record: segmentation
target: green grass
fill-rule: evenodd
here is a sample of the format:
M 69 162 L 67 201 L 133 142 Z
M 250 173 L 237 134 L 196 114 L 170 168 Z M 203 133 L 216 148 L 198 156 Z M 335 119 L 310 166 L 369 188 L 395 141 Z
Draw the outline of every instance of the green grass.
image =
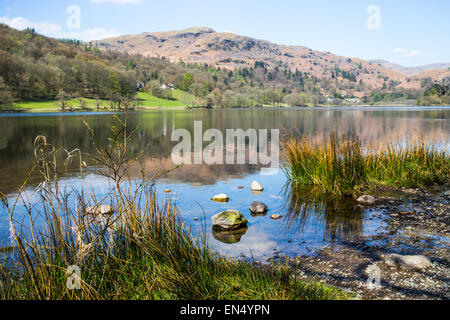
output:
M 138 100 L 139 98 L 140 106 L 145 107 L 183 107 L 187 105 L 185 101 L 191 101 L 189 100 L 182 100 L 186 97 L 189 97 L 189 94 L 183 92 L 178 90 L 172 90 L 173 96 L 176 100 L 168 100 L 159 98 L 154 96 L 147 92 L 139 92 L 137 95 Z
M 138 92 L 136 97 L 139 102 L 139 106 L 144 107 L 159 107 L 163 108 L 168 107 L 184 107 L 193 103 L 197 99 L 192 94 L 179 90 L 171 90 L 172 94 L 175 100 L 169 100 L 158 98 L 147 92 Z M 42 101 L 38 102 L 23 102 L 15 103 L 6 109 L 19 110 L 25 110 L 29 111 L 34 110 L 54 110 L 56 111 L 61 110 L 58 101 Z M 76 108 L 81 105 L 79 99 L 73 99 L 66 102 L 67 104 L 67 108 Z M 92 108 L 96 110 L 96 99 L 85 99 L 88 108 Z M 102 106 L 108 108 L 109 107 L 108 101 L 102 101 Z
M 290 181 L 296 184 L 308 186 L 314 186 L 326 193 L 340 195 L 357 193 L 361 190 L 371 188 L 377 185 L 385 185 L 397 188 L 402 187 L 419 187 L 436 183 L 444 183 L 450 179 L 450 159 L 449 154 L 437 145 L 429 144 L 422 140 L 415 139 L 400 143 L 386 143 L 376 148 L 364 148 L 357 137 L 339 137 L 335 134 L 331 134 L 329 139 L 325 139 L 319 143 L 313 143 L 310 139 L 288 138 L 283 143 L 283 168 Z
M 74 224 L 68 220 L 61 221 L 49 214 L 48 227 L 51 233 L 28 240 L 20 239 L 24 243 L 29 243 L 17 257 L 23 263 L 16 268 L 0 267 L 0 274 L 4 274 L 0 283 L 4 289 L 0 294 L 0 299 L 49 299 L 53 300 L 68 299 L 102 299 L 113 300 L 117 299 L 212 300 L 241 300 L 344 299 L 349 296 L 339 290 L 314 281 L 305 281 L 294 277 L 288 268 L 281 266 L 265 269 L 254 267 L 250 263 L 222 258 L 211 252 L 205 243 L 194 241 L 176 209 L 170 203 L 158 208 L 154 202 L 156 199 L 149 192 L 146 207 L 142 216 L 135 211 L 119 212 L 123 219 L 113 235 L 114 243 L 109 240 L 108 233 L 97 226 L 83 225 L 82 241 L 84 245 L 73 240 L 78 236 L 68 227 Z M 81 290 L 75 291 L 68 290 L 66 286 L 67 278 L 66 269 L 74 264 L 81 268 Z M 27 264 L 27 260 L 32 261 L 32 265 Z
M 39 110 L 52 109 L 59 110 L 61 109 L 57 101 L 44 101 L 40 102 L 22 102 L 13 104 L 9 109 L 26 110 Z M 73 99 L 66 102 L 67 104 L 67 108 L 75 108 L 80 105 L 80 101 L 77 99 Z M 92 108 L 96 107 L 94 99 L 84 99 L 87 103 L 87 107 Z M 106 105 L 106 102 L 103 103 Z

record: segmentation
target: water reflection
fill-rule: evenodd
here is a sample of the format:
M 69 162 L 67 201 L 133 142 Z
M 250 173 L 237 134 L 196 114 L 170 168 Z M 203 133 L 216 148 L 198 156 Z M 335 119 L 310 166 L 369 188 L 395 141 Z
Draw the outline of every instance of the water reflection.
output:
M 219 241 L 226 244 L 234 244 L 240 242 L 242 237 L 245 235 L 249 228 L 245 227 L 237 230 L 218 230 L 214 227 L 212 233 L 214 238 Z
M 260 167 L 249 165 L 189 165 L 174 170 L 161 177 L 157 184 L 163 200 L 165 195 L 162 190 L 170 189 L 183 217 L 193 228 L 194 234 L 200 234 L 201 224 L 192 220 L 205 210 L 207 227 L 211 228 L 210 219 L 214 214 L 229 209 L 241 210 L 249 221 L 248 230 L 233 234 L 210 233 L 213 247 L 223 254 L 237 256 L 250 251 L 256 256 L 270 256 L 274 249 L 280 250 L 287 254 L 303 254 L 306 250 L 319 248 L 334 241 L 376 233 L 383 221 L 375 219 L 369 223 L 365 213 L 351 201 L 334 200 L 308 190 L 283 190 L 286 180 L 282 171 L 273 176 L 263 176 L 259 174 Z M 174 167 L 171 158 L 171 151 L 176 142 L 171 142 L 172 131 L 179 128 L 187 129 L 193 136 L 194 121 L 202 121 L 204 130 L 216 128 L 223 132 L 227 129 L 277 129 L 302 136 L 308 135 L 313 140 L 326 136 L 332 131 L 347 133 L 355 132 L 363 143 L 380 142 L 407 137 L 413 133 L 419 133 L 428 141 L 437 141 L 449 146 L 450 107 L 438 108 L 323 108 L 260 110 L 213 110 L 142 112 L 130 113 L 129 126 L 134 127 L 143 121 L 143 125 L 131 147 L 135 151 L 145 150 L 141 162 L 130 168 L 129 176 L 131 180 L 142 178 L 142 167 L 148 178 L 156 172 Z M 8 115 L 0 117 L 0 191 L 11 197 L 17 192 L 33 162 L 33 143 L 36 136 L 43 135 L 58 148 L 62 147 L 71 150 L 78 148 L 85 153 L 95 153 L 88 132 L 82 124 L 78 115 L 53 115 L 21 117 Z M 110 133 L 106 126 L 113 119 L 111 114 L 91 114 L 85 118 L 100 141 L 106 141 Z M 108 185 L 103 177 L 93 174 L 98 168 L 86 159 L 88 168 L 82 184 L 100 195 L 108 193 Z M 81 187 L 76 168 L 70 168 L 59 175 L 68 186 L 78 191 Z M 269 215 L 262 217 L 252 217 L 248 209 L 252 201 L 261 201 L 269 207 Z M 6 221 L 6 209 L 0 206 L 0 241 L 7 238 L 9 225 Z M 227 204 L 213 203 L 209 198 L 225 192 L 231 199 Z M 250 186 L 255 179 L 264 186 L 264 192 L 257 194 L 251 193 Z M 285 220 L 273 221 L 268 217 L 271 213 L 284 215 Z M 31 186 L 40 182 L 37 177 L 30 177 L 30 198 L 34 200 Z
M 312 225 L 323 226 L 323 234 L 324 240 L 333 241 L 337 239 L 351 239 L 362 235 L 364 230 L 364 212 L 361 207 L 357 205 L 353 198 L 349 198 L 343 197 L 339 198 L 327 196 L 319 191 L 296 184 L 288 183 L 285 188 L 285 195 L 287 200 L 286 209 L 285 226 L 287 230 L 295 232 L 303 232 L 306 227 Z
M 172 149 L 176 143 L 171 141 L 172 132 L 176 129 L 183 128 L 189 131 L 193 137 L 194 129 L 194 121 L 202 121 L 204 130 L 216 128 L 223 132 L 227 129 L 279 129 L 286 132 L 293 132 L 299 136 L 304 135 L 319 139 L 333 130 L 344 133 L 354 132 L 361 138 L 362 142 L 381 141 L 404 138 L 414 132 L 423 135 L 427 141 L 438 141 L 448 144 L 448 125 L 450 121 L 450 108 L 446 107 L 434 108 L 317 108 L 262 110 L 245 109 L 223 110 L 214 110 L 143 112 L 130 113 L 129 126 L 134 128 L 142 121 L 143 125 L 131 149 L 138 150 L 145 150 L 145 158 L 157 161 L 169 161 Z M 33 161 L 32 151 L 35 137 L 44 134 L 57 148 L 62 147 L 71 150 L 78 148 L 86 153 L 95 153 L 88 132 L 80 120 L 80 115 L 63 115 L 27 116 L 0 115 L 0 190 L 6 193 L 20 186 Z M 221 179 L 223 175 L 229 175 L 238 170 L 252 169 L 233 166 L 223 168 L 203 166 L 197 169 L 202 178 L 199 182 L 189 173 L 174 173 L 173 179 L 183 182 L 190 180 L 200 183 L 214 184 Z M 106 124 L 112 121 L 112 114 L 89 114 L 85 119 L 94 131 L 99 141 L 106 141 L 110 134 Z M 88 162 L 89 166 L 95 165 Z

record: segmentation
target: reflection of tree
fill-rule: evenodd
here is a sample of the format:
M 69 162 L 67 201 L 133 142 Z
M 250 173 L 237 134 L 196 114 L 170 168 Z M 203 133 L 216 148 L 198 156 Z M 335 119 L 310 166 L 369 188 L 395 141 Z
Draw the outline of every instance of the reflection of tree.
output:
M 299 232 L 303 232 L 306 225 L 324 226 L 324 240 L 349 239 L 359 236 L 363 231 L 363 211 L 355 202 L 352 198 L 338 198 L 325 195 L 312 189 L 293 184 L 288 184 L 285 188 L 285 196 L 287 199 L 285 225 L 288 230 L 296 229 Z

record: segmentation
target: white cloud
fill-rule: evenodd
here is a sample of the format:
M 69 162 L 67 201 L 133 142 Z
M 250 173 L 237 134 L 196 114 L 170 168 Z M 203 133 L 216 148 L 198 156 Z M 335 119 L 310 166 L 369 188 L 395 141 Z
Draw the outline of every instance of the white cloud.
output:
M 121 35 L 121 34 L 117 29 L 94 28 L 76 31 L 65 31 L 61 25 L 52 23 L 44 22 L 32 22 L 22 17 L 8 18 L 10 17 L 0 17 L 0 22 L 8 25 L 13 28 L 20 30 L 28 28 L 33 28 L 39 33 L 48 36 L 56 38 L 67 38 L 80 40 L 85 41 L 98 40 L 111 37 L 115 37 Z
M 412 50 L 410 51 L 403 56 L 407 57 L 415 57 L 420 55 L 420 52 L 416 50 Z
M 58 37 L 59 38 L 63 38 L 76 39 L 84 41 L 88 41 L 97 40 L 113 37 L 116 37 L 121 35 L 122 34 L 115 29 L 93 28 L 91 29 L 87 29 L 78 31 L 68 32 L 61 33 Z
M 91 2 L 96 3 L 112 3 L 129 4 L 137 4 L 141 2 L 141 0 L 90 0 Z
M 0 17 L 0 22 L 6 24 L 11 27 L 16 29 L 21 30 L 28 28 L 35 28 L 36 32 L 48 35 L 57 34 L 55 33 L 61 32 L 62 28 L 60 25 L 46 22 L 37 22 L 39 23 L 32 22 L 22 17 L 8 18 L 10 17 Z
M 397 48 L 392 51 L 396 54 L 400 55 L 403 57 L 408 58 L 415 57 L 420 55 L 420 52 L 416 50 L 410 50 L 402 48 Z
M 398 53 L 399 54 L 404 53 L 408 51 L 407 49 L 400 48 L 396 48 L 395 50 L 394 48 L 394 53 Z

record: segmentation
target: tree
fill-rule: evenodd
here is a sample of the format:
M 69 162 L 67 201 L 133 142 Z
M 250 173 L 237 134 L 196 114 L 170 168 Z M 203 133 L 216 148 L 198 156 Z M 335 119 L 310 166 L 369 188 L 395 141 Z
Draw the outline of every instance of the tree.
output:
M 71 96 L 62 89 L 61 89 L 57 97 L 59 105 L 62 110 L 65 110 L 67 106 L 67 101 L 70 100 Z
M 11 93 L 8 87 L 5 83 L 2 77 L 0 75 L 0 106 L 6 106 L 11 104 L 12 102 L 12 98 Z
M 180 89 L 187 92 L 190 88 L 194 81 L 193 75 L 190 73 L 185 73 Z

